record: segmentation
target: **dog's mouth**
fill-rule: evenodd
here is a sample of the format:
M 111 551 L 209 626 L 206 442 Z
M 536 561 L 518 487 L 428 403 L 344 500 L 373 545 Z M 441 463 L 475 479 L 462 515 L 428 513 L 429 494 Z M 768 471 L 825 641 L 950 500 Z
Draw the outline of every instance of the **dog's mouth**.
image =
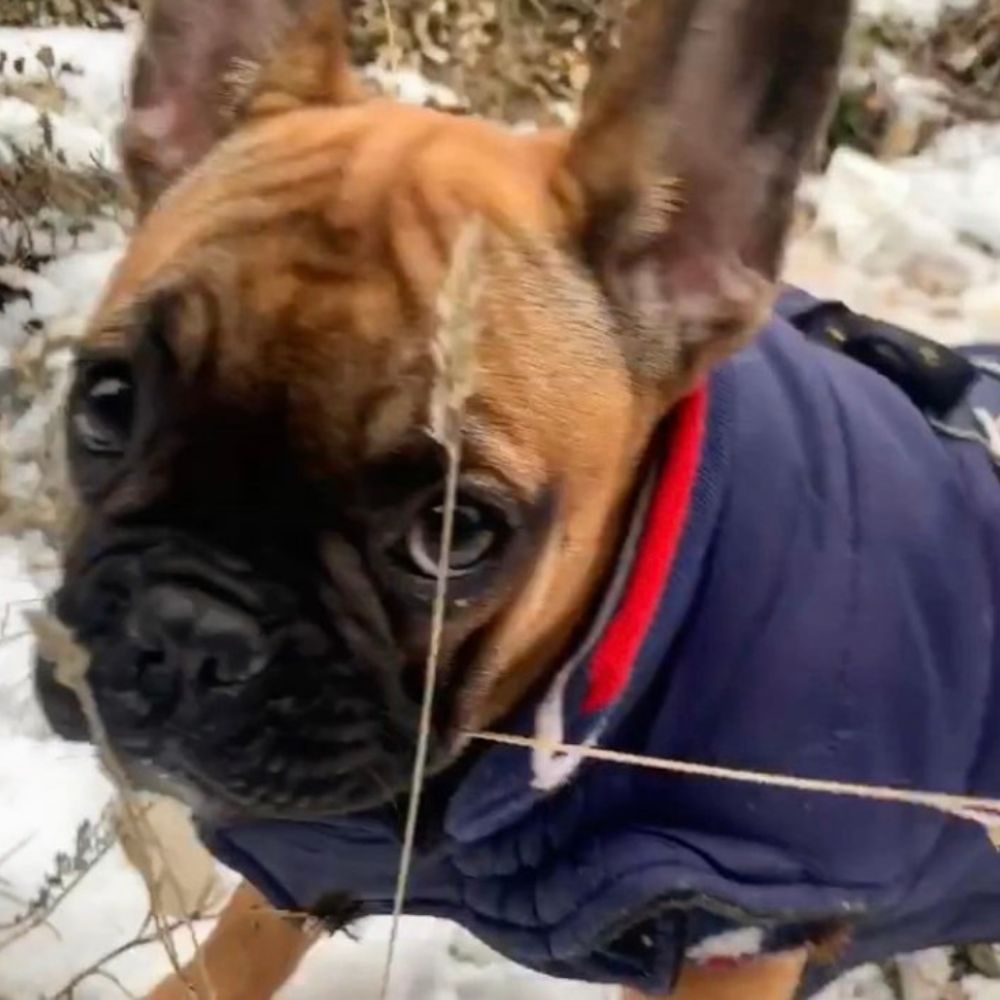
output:
M 119 536 L 76 563 L 53 601 L 53 610 L 90 655 L 88 678 L 110 745 L 137 786 L 172 794 L 189 802 L 198 812 L 241 818 L 304 818 L 347 813 L 376 806 L 400 795 L 409 787 L 422 692 L 404 684 L 405 666 L 395 645 L 356 607 L 350 608 L 334 594 L 306 602 L 293 585 L 276 583 L 245 564 L 184 539 Z M 39 661 L 35 679 L 42 704 L 56 732 L 73 739 L 90 738 L 74 694 L 57 683 L 51 665 Z M 431 770 L 439 770 L 449 759 L 448 709 L 444 704 L 431 739 Z

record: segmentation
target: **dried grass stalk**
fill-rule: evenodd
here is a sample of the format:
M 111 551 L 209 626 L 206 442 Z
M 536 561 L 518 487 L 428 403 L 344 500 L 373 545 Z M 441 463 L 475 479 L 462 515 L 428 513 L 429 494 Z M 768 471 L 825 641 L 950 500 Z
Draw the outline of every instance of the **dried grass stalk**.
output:
M 436 371 L 429 407 L 429 430 L 446 451 L 447 467 L 441 541 L 419 729 L 405 830 L 393 911 L 393 920 L 381 991 L 382 1000 L 388 996 L 400 920 L 404 910 L 426 770 L 431 731 L 434 701 L 447 605 L 447 588 L 461 457 L 461 432 L 466 403 L 472 394 L 475 378 L 475 358 L 480 329 L 479 305 L 482 292 L 484 227 L 478 217 L 461 231 L 452 254 L 451 266 L 438 301 L 438 328 L 432 348 Z
M 180 899 L 182 892 L 169 863 L 168 856 L 155 831 L 149 823 L 144 810 L 109 740 L 89 682 L 89 656 L 60 622 L 46 612 L 30 612 L 25 615 L 36 636 L 40 653 L 55 665 L 57 680 L 76 694 L 85 717 L 94 743 L 119 796 L 122 807 L 122 820 L 133 838 L 133 855 L 147 888 L 156 934 L 175 972 L 193 997 L 202 996 L 187 979 L 172 936 L 172 929 L 164 915 L 163 884 L 155 875 L 154 854 L 158 855 L 164 880 Z M 181 923 L 189 932 L 196 956 L 199 952 L 199 941 L 192 921 L 186 917 Z M 216 997 L 205 968 L 198 970 L 211 1000 Z
M 475 355 L 479 333 L 478 309 L 482 293 L 484 228 L 482 220 L 477 217 L 460 232 L 453 253 L 452 262 L 438 301 L 439 324 L 432 349 L 436 375 L 430 402 L 429 427 L 433 437 L 450 452 L 458 448 L 461 440 L 461 423 L 466 404 L 473 391 L 476 368 Z

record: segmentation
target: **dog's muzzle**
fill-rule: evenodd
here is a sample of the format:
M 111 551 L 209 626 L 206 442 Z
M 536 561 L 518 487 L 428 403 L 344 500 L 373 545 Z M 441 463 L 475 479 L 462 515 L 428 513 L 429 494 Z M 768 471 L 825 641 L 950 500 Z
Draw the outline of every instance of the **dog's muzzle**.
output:
M 88 680 L 110 741 L 140 781 L 162 788 L 164 780 L 188 799 L 224 803 L 237 811 L 272 814 L 350 811 L 381 800 L 405 782 L 417 708 L 405 695 L 387 643 L 382 657 L 349 646 L 334 609 L 323 603 L 318 571 L 308 582 L 271 572 L 182 535 L 121 532 L 99 542 L 73 560 L 64 585 L 54 598 L 54 611 L 90 655 Z M 71 738 L 81 738 L 86 731 L 72 695 L 55 680 L 51 666 L 39 662 L 35 684 L 54 729 Z

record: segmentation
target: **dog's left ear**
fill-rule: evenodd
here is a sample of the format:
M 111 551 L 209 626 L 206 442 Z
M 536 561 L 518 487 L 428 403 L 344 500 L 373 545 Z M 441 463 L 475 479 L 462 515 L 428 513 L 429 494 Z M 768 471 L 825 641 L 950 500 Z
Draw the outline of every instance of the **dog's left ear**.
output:
M 626 351 L 636 373 L 673 393 L 685 391 L 713 363 L 740 346 L 768 315 L 793 213 L 795 188 L 833 97 L 851 9 L 851 0 L 642 0 L 607 71 L 596 75 L 569 153 L 569 170 L 582 194 L 584 252 L 625 324 Z
M 198 163 L 211 148 L 243 121 L 308 105 L 343 105 L 361 100 L 364 92 L 351 70 L 343 12 L 339 0 L 150 0 L 144 34 L 134 62 L 129 108 L 122 134 L 124 169 L 144 211 L 163 190 Z

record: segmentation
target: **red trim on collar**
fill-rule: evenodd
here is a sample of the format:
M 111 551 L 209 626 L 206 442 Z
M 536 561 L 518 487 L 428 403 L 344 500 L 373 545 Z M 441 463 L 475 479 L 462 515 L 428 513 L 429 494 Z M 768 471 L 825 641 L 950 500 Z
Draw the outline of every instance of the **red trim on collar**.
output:
M 707 414 L 708 391 L 704 384 L 679 403 L 675 411 L 673 431 L 667 444 L 669 451 L 648 515 L 644 534 L 625 595 L 591 659 L 589 690 L 583 706 L 586 713 L 598 712 L 610 706 L 625 688 L 634 662 L 651 624 L 662 594 L 667 584 L 686 522 L 701 457 Z
M 709 970 L 730 970 L 738 968 L 751 962 L 759 956 L 717 956 L 693 963 L 698 967 Z

